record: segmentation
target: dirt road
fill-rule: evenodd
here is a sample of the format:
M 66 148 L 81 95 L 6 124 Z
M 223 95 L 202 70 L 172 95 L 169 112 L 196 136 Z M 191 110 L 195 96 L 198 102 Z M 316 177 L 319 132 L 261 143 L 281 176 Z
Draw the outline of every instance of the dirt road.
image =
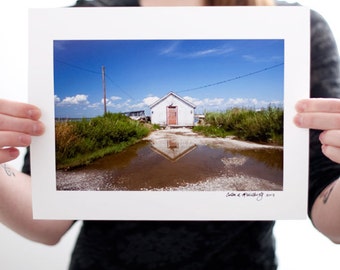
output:
M 189 141 L 194 144 L 201 145 L 209 145 L 223 148 L 234 149 L 283 149 L 282 147 L 278 146 L 263 145 L 254 143 L 236 140 L 231 137 L 223 138 L 214 138 L 202 136 L 195 133 L 189 128 L 168 128 L 166 129 L 158 130 L 151 133 L 145 140 L 150 140 L 154 142 L 160 140 L 165 140 L 172 139 Z

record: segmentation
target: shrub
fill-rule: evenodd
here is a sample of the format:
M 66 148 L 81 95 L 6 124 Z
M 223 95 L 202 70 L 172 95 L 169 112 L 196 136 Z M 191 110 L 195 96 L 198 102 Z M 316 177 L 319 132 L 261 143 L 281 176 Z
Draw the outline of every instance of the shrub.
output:
M 82 161 L 86 155 L 92 158 L 97 155 L 102 156 L 104 152 L 116 151 L 113 149 L 121 149 L 120 143 L 121 144 L 126 146 L 133 143 L 149 134 L 149 129 L 144 125 L 125 116 L 126 115 L 109 113 L 104 116 L 94 118 L 89 120 L 83 119 L 80 121 L 75 121 L 56 123 L 55 131 L 56 137 L 56 154 L 57 164 L 65 164 L 69 161 L 78 157 Z
M 256 111 L 256 110 L 236 108 L 219 113 L 213 112 L 206 113 L 205 118 L 205 126 L 195 127 L 195 131 L 202 133 L 222 137 L 233 134 L 239 138 L 245 140 L 263 143 L 274 143 L 279 145 L 283 145 L 283 109 L 269 106 L 268 108 Z

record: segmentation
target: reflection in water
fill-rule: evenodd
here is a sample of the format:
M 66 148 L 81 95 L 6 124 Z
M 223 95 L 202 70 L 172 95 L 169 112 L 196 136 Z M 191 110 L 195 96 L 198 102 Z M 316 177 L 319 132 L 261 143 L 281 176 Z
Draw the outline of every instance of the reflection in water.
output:
M 185 140 L 181 139 L 182 140 L 176 140 L 176 138 L 169 138 L 167 139 L 151 141 L 151 149 L 155 151 L 155 152 L 172 161 L 177 161 L 184 156 L 196 148 L 196 144 L 195 144 L 190 140 L 189 139 Z
M 174 137 L 150 141 L 143 141 L 117 154 L 109 155 L 85 167 L 66 172 L 62 171 L 57 171 L 57 190 L 128 190 L 132 191 L 145 190 L 212 190 L 216 191 L 233 190 L 282 190 L 283 182 L 283 151 L 279 149 L 264 148 L 247 150 L 228 149 L 200 144 L 196 145 L 189 137 L 182 136 L 179 140 Z

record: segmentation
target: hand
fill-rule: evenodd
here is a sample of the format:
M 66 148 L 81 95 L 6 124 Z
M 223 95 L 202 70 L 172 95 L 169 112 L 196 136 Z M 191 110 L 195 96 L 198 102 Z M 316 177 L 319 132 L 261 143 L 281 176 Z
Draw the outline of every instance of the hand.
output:
M 319 139 L 322 145 L 322 150 L 323 154 L 333 161 L 339 163 L 340 163 L 340 99 L 323 99 L 308 99 L 299 101 L 296 105 L 297 114 L 294 119 L 295 124 L 299 127 L 304 128 L 308 128 L 312 129 L 323 130 L 323 131 L 320 135 Z
M 30 145 L 31 141 L 31 136 L 38 136 L 44 134 L 44 125 L 39 120 L 41 113 L 39 109 L 33 105 L 0 99 L 0 164 L 14 159 L 18 157 L 20 151 L 15 147 L 26 147 Z

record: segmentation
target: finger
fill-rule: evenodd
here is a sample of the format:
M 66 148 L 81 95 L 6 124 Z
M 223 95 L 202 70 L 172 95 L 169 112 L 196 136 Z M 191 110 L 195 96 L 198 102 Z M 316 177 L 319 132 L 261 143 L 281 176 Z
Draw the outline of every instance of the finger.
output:
M 44 125 L 39 121 L 32 120 L 30 119 L 18 118 L 6 115 L 1 115 L 0 113 L 0 131 L 11 131 L 29 134 L 32 135 L 37 135 L 35 136 L 42 135 L 44 132 Z
M 340 130 L 329 130 L 321 133 L 319 137 L 321 143 L 325 145 L 329 145 L 335 147 L 339 147 L 340 149 Z
M 33 105 L 29 104 L 11 101 L 0 99 L 0 114 L 3 114 L 21 118 L 26 118 L 34 120 L 38 120 L 41 116 L 41 112 L 40 109 Z
M 299 112 L 320 112 L 339 113 L 340 111 L 340 99 L 322 98 L 314 98 L 310 99 L 300 100 L 296 105 L 296 110 Z
M 20 153 L 18 149 L 14 148 L 11 147 L 11 148 L 0 149 L 0 164 L 2 164 L 10 161 L 16 159 L 19 155 Z
M 294 122 L 298 127 L 322 130 L 329 130 L 334 129 L 332 130 L 340 129 L 340 114 L 332 113 L 316 113 L 310 112 L 312 113 L 298 113 L 294 118 Z
M 340 149 L 339 147 L 335 147 L 327 145 L 322 145 L 322 150 L 323 154 L 331 160 L 337 163 L 340 163 Z
M 5 132 L 0 132 L 0 148 L 7 147 L 26 147 L 30 145 L 31 141 L 31 136 L 26 134 L 15 132 L 11 132 L 3 131 Z

